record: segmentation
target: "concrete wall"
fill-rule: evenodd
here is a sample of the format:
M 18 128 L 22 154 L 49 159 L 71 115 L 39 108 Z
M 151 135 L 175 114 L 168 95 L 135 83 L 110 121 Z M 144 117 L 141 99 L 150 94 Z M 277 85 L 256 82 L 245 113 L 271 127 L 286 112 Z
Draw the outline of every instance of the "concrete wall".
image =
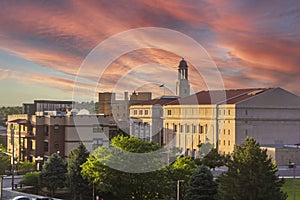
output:
M 285 166 L 289 164 L 289 162 L 297 163 L 295 164 L 298 165 L 300 164 L 300 148 L 286 148 L 280 147 L 282 148 L 270 147 L 266 147 L 262 146 L 261 148 L 263 149 L 267 149 L 267 152 L 270 157 L 276 162 L 276 164 L 281 166 L 285 165 Z

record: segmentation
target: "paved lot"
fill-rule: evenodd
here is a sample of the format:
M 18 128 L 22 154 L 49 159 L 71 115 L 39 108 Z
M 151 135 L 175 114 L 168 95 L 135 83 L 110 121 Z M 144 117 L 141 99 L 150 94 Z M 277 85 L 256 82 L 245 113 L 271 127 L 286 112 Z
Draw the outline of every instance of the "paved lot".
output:
M 7 176 L 3 177 L 3 185 L 2 196 L 2 200 L 10 200 L 15 197 L 18 196 L 26 196 L 35 198 L 39 197 L 43 197 L 42 196 L 32 195 L 15 191 L 12 191 L 11 188 L 11 181 L 12 177 L 10 176 Z M 19 184 L 19 183 L 22 178 L 22 176 L 15 176 L 14 182 L 15 184 Z M 19 188 L 19 185 L 18 186 Z

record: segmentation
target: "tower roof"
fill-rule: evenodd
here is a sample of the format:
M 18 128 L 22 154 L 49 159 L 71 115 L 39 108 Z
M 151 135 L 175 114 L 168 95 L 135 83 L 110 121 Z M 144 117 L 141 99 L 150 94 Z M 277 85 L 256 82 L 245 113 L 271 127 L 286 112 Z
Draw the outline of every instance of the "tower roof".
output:
M 183 59 L 185 58 L 182 58 L 181 62 L 180 60 L 179 68 L 188 68 L 187 62 Z

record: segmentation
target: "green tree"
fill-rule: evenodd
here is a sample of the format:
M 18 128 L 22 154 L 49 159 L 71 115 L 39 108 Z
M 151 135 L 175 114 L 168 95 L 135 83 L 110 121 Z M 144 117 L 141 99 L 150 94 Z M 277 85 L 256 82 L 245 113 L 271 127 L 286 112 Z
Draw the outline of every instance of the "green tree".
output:
M 176 195 L 178 180 L 180 180 L 180 199 L 184 199 L 182 198 L 184 197 L 188 187 L 188 183 L 190 178 L 195 171 L 196 170 L 196 166 L 194 158 L 192 157 L 186 156 L 188 157 L 181 157 L 177 158 L 175 162 L 171 165 L 164 168 L 163 169 L 165 172 L 165 176 L 164 180 L 163 185 L 165 185 L 164 190 L 165 196 L 164 194 L 165 199 L 169 199 L 171 198 L 175 199 L 177 194 Z
M 151 142 L 146 142 L 134 137 L 117 136 L 112 139 L 112 144 L 115 148 L 114 150 L 103 147 L 97 149 L 91 154 L 87 160 L 82 166 L 82 173 L 83 177 L 89 180 L 90 184 L 94 183 L 97 189 L 102 192 L 111 194 L 119 199 L 152 199 L 150 200 L 166 198 L 171 196 L 174 197 L 176 193 L 176 183 L 179 178 L 188 181 L 190 176 L 185 175 L 189 168 L 196 168 L 192 158 L 181 158 L 177 163 L 167 167 L 161 167 L 163 166 L 161 162 L 155 158 L 150 157 L 146 160 L 142 160 L 138 167 L 147 169 L 147 165 L 156 165 L 158 170 L 145 173 L 130 173 L 126 172 L 126 167 L 128 167 L 130 162 L 137 161 L 125 152 L 146 153 L 158 150 L 158 145 Z M 122 167 L 123 165 L 125 170 L 117 170 L 107 167 L 117 163 Z M 121 158 L 113 156 L 122 152 L 122 160 Z
M 58 154 L 55 153 L 51 155 L 51 156 L 45 163 L 43 167 L 43 169 L 41 173 L 41 176 L 43 184 L 45 185 L 50 192 L 52 197 L 53 197 L 56 190 L 56 189 L 64 187 L 66 179 L 66 174 L 67 170 L 66 165 L 63 160 Z
M 211 172 L 206 166 L 202 165 L 197 170 L 192 176 L 189 182 L 189 186 L 186 195 L 185 200 L 214 200 L 216 199 L 217 191 L 217 185 L 215 181 L 213 180 L 213 176 Z
M 68 174 L 70 182 L 70 188 L 74 198 L 75 199 L 80 198 L 78 199 L 83 199 L 83 194 L 87 192 L 89 189 L 88 182 L 82 178 L 81 172 L 82 168 L 81 165 L 85 162 L 86 162 L 89 155 L 88 151 L 82 142 L 81 141 L 80 145 L 71 151 L 68 156 Z
M 218 191 L 218 195 L 219 199 L 224 200 L 230 199 L 243 200 L 264 200 L 268 199 L 277 200 L 285 200 L 287 197 L 286 193 L 282 192 L 281 188 L 284 182 L 283 179 L 279 179 L 279 177 L 275 174 L 277 171 L 277 166 L 273 163 L 271 159 L 267 154 L 267 150 L 262 150 L 257 142 L 252 138 L 247 138 L 245 142 L 240 145 L 237 145 L 234 151 L 232 156 L 232 160 L 228 160 L 228 171 L 225 173 L 219 176 L 218 180 L 219 184 Z
M 224 155 L 220 155 L 217 150 L 217 149 L 213 148 L 200 162 L 211 169 L 215 169 L 216 167 L 220 167 L 226 165 L 227 161 L 229 158 L 229 157 Z
M 26 162 L 22 162 L 18 163 L 17 168 L 19 172 L 24 173 L 36 170 L 36 164 L 35 162 L 25 161 Z
M 4 175 L 5 174 L 5 170 L 9 170 L 8 169 L 10 165 L 10 156 L 6 154 L 6 150 L 2 145 L 1 143 L 0 146 L 0 175 Z
M 20 184 L 22 184 L 28 186 L 33 186 L 35 189 L 37 194 L 39 192 L 40 188 L 40 181 L 39 176 L 40 178 L 40 172 L 29 172 L 27 173 L 23 176 L 21 182 L 20 180 Z

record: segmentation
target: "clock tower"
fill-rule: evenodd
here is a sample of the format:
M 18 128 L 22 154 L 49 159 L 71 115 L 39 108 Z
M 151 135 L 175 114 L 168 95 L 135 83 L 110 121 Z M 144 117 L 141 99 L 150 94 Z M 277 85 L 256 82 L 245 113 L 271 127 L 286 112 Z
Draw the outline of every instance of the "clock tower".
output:
M 188 79 L 188 66 L 186 61 L 182 58 L 182 59 L 179 64 L 178 69 L 178 79 L 176 85 L 176 95 L 181 98 L 185 97 L 190 95 L 190 87 Z

